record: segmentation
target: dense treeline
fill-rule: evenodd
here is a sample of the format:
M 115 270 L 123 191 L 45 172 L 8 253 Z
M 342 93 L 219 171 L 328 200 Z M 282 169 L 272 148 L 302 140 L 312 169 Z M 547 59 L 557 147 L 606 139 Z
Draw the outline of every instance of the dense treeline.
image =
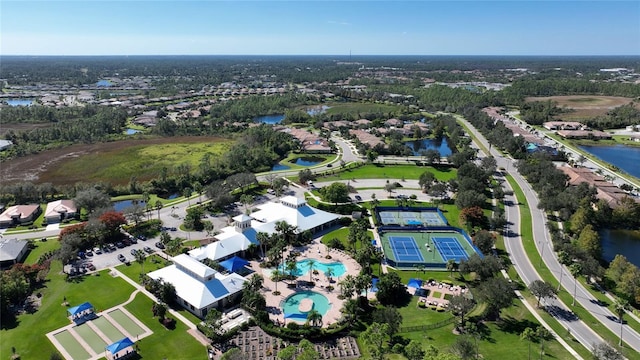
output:
M 84 118 L 96 115 L 104 107 L 100 107 L 93 105 L 88 105 L 81 107 L 66 107 L 58 108 L 42 106 L 26 106 L 4 107 L 0 108 L 0 116 L 3 124 L 18 123 L 43 123 L 56 122 Z
M 523 158 L 526 154 L 525 142 L 522 137 L 514 136 L 511 130 L 506 127 L 502 121 L 495 121 L 485 113 L 478 109 L 473 107 L 468 107 L 463 110 L 464 117 L 486 137 L 490 143 L 510 153 L 514 158 L 519 159 Z
M 13 142 L 15 145 L 1 153 L 3 159 L 31 154 L 57 146 L 76 143 L 90 143 L 107 140 L 112 135 L 122 133 L 127 120 L 127 112 L 122 108 L 102 107 L 79 112 L 91 115 L 72 119 L 57 121 L 52 126 L 17 132 L 10 130 L 5 134 L 5 138 Z
M 582 79 L 569 78 L 537 80 L 527 78 L 515 81 L 512 85 L 503 90 L 504 99 L 515 105 L 520 105 L 511 101 L 518 99 L 521 100 L 528 96 L 545 96 L 568 95 L 588 94 L 614 96 L 636 97 L 640 96 L 640 87 L 632 83 L 593 81 Z

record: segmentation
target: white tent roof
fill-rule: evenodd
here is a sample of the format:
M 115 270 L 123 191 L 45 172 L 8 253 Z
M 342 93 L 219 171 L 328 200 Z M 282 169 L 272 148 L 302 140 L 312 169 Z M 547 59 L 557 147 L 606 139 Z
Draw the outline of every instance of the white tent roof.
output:
M 157 280 L 161 279 L 166 282 L 170 283 L 175 287 L 177 296 L 198 309 L 204 308 L 215 302 L 221 300 L 242 290 L 243 284 L 246 280 L 240 275 L 233 273 L 226 275 L 220 273 L 216 273 L 214 278 L 207 282 L 203 282 L 176 267 L 176 265 L 172 265 L 147 274 L 152 278 Z
M 281 201 L 291 204 L 295 204 L 300 207 L 295 208 L 279 203 L 275 203 L 271 202 L 258 206 L 260 210 L 252 213 L 251 216 L 255 219 L 259 220 L 265 225 L 269 223 L 273 223 L 274 228 L 277 221 L 285 221 L 290 225 L 296 226 L 300 232 L 314 228 L 339 218 L 338 215 L 313 208 L 306 204 L 303 199 L 299 199 L 291 197 L 286 197 Z M 286 198 L 292 198 L 298 201 L 292 201 Z

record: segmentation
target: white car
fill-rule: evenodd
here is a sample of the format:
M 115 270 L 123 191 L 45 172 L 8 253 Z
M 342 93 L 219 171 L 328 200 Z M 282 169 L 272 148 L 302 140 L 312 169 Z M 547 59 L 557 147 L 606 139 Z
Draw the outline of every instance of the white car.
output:
M 101 251 L 100 247 L 95 247 L 93 250 L 93 252 L 97 255 L 102 254 L 102 249 Z

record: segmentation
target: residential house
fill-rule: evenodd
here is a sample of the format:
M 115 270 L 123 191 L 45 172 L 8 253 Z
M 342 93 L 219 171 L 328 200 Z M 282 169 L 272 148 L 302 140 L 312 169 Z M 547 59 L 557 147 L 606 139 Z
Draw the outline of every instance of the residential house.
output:
M 0 268 L 6 268 L 23 261 L 26 256 L 28 252 L 28 243 L 26 240 L 10 239 L 6 239 L 0 238 Z
M 12 206 L 6 209 L 0 216 L 0 227 L 8 227 L 13 225 L 17 225 L 25 223 L 30 222 L 36 219 L 41 212 L 40 205 L 35 204 L 33 205 L 18 205 Z
M 46 222 L 50 224 L 60 222 L 66 219 L 77 217 L 78 213 L 77 208 L 75 204 L 72 200 L 58 200 L 53 202 L 48 203 L 45 212 L 44 217 Z

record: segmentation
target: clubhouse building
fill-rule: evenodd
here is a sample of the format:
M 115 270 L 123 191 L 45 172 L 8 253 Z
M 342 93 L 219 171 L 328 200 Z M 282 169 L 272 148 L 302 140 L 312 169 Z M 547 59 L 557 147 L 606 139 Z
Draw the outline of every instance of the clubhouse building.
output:
M 204 318 L 209 310 L 213 308 L 221 309 L 237 301 L 242 289 L 245 278 L 233 272 L 223 274 L 200 262 L 206 259 L 210 259 L 219 262 L 237 255 L 241 256 L 252 245 L 260 246 L 256 236 L 260 231 L 270 234 L 275 233 L 276 222 L 283 221 L 297 227 L 297 232 L 310 231 L 314 233 L 336 224 L 340 216 L 310 207 L 305 200 L 290 196 L 282 198 L 279 202 L 271 202 L 257 206 L 259 210 L 249 215 L 239 215 L 233 218 L 234 222 L 232 226 L 225 227 L 214 237 L 214 242 L 205 246 L 192 250 L 187 254 L 182 254 L 173 258 L 174 265 L 157 270 L 148 274 L 151 278 L 171 283 L 175 288 L 178 302 L 195 315 Z

